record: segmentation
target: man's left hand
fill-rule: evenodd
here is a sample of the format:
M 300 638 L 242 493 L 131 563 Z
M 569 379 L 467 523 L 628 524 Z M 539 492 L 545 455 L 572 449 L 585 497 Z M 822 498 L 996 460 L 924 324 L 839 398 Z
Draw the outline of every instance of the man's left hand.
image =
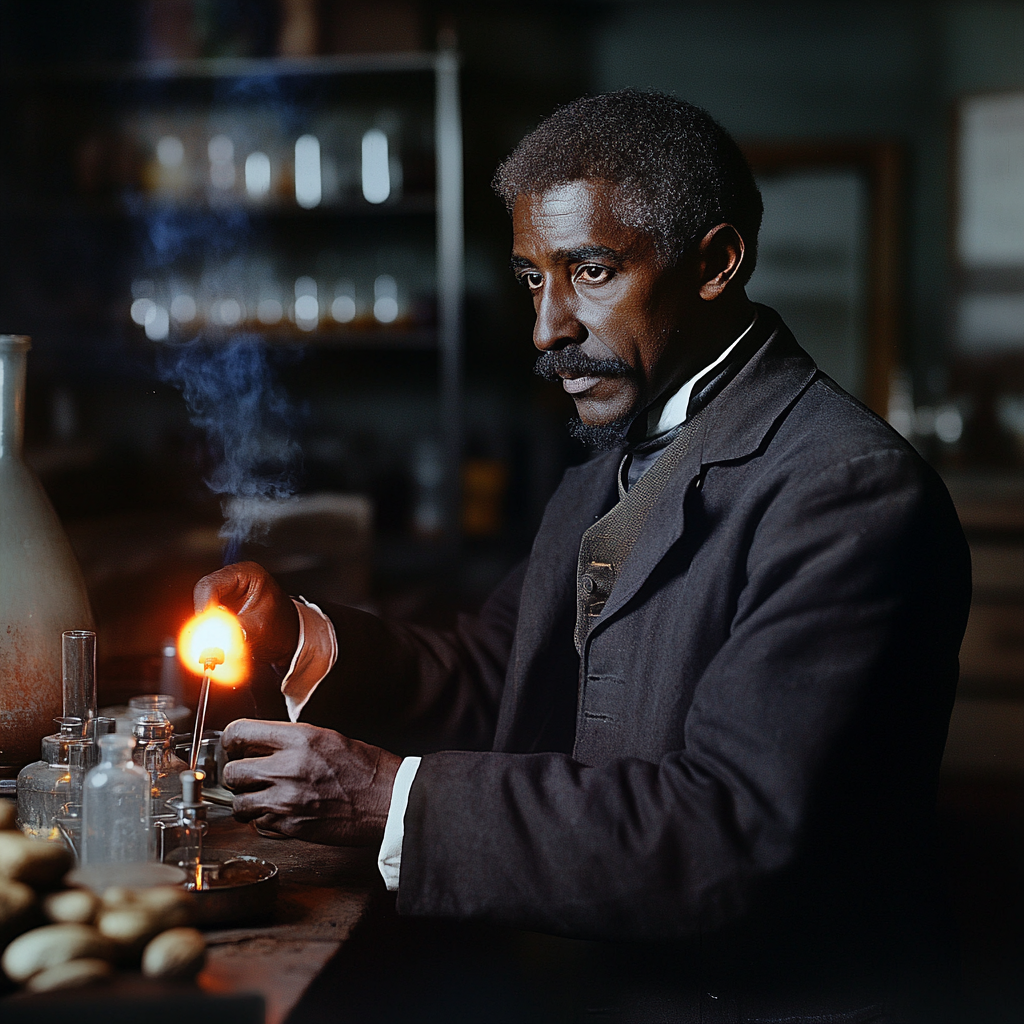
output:
M 402 759 L 386 750 L 346 737 L 334 731 L 305 724 L 241 719 L 231 723 L 223 732 L 222 743 L 230 760 L 223 773 L 224 784 L 234 792 L 234 817 L 253 822 L 260 828 L 319 843 L 354 846 L 379 844 L 383 838 L 395 776 Z

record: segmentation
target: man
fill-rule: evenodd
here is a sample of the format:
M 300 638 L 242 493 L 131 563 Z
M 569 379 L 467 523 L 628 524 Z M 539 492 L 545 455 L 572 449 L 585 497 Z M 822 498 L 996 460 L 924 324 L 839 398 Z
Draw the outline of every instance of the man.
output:
M 928 984 L 941 963 L 930 868 L 930 818 L 969 597 L 969 559 L 955 513 L 939 480 L 898 435 L 816 369 L 773 310 L 750 303 L 743 288 L 754 266 L 762 204 L 751 174 L 733 141 L 703 111 L 664 95 L 624 92 L 575 101 L 523 140 L 495 178 L 513 217 L 513 270 L 534 300 L 539 373 L 560 383 L 576 402 L 578 436 L 610 451 L 568 472 L 546 511 L 530 557 L 473 617 L 448 634 L 395 624 L 347 608 L 319 610 L 289 600 L 254 563 L 227 567 L 197 585 L 197 607 L 214 600 L 238 611 L 257 657 L 287 670 L 283 689 L 291 718 L 318 725 L 236 722 L 225 733 L 236 815 L 289 834 L 324 842 L 381 844 L 380 867 L 404 914 L 488 921 L 603 942 L 596 960 L 624 980 L 606 999 L 612 1019 L 821 1019 L 902 1019 L 893 1001 Z

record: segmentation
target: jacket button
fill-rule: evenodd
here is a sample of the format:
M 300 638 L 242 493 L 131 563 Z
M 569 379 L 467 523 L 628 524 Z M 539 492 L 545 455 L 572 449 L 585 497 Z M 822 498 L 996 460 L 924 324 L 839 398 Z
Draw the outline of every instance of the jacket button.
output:
M 589 575 L 585 574 L 581 577 L 581 585 L 584 593 L 589 594 L 593 592 L 595 585 L 593 578 Z

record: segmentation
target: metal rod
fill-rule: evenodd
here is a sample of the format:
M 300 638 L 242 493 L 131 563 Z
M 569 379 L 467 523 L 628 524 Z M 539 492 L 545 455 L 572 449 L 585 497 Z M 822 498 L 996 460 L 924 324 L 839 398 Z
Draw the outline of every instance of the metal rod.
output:
M 437 222 L 436 253 L 438 320 L 440 429 L 444 452 L 446 505 L 444 530 L 449 550 L 455 553 L 460 535 L 462 438 L 462 354 L 464 271 L 463 162 L 459 90 L 459 62 L 457 54 L 451 49 L 442 49 L 436 56 L 435 110 L 436 196 Z
M 211 683 L 211 674 L 214 666 L 208 663 L 204 672 L 194 726 L 193 738 L 190 756 L 190 769 L 193 773 L 196 769 L 202 740 L 202 736 L 205 726 L 205 719 Z
M 204 672 L 194 727 L 192 747 L 190 757 L 190 770 L 195 773 L 205 725 L 205 720 L 210 689 L 212 672 L 216 666 L 224 663 L 225 659 L 224 651 L 219 648 L 211 647 L 203 650 L 199 659 L 204 667 Z

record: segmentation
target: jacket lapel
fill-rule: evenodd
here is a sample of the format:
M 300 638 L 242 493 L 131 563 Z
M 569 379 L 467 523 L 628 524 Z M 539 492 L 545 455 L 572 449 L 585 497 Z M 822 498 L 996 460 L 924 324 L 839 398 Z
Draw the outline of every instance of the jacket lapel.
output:
M 760 448 L 769 432 L 809 384 L 817 371 L 813 360 L 802 350 L 776 313 L 768 307 L 758 306 L 759 324 L 768 337 L 765 342 L 707 408 L 702 428 L 694 438 L 691 447 L 660 496 L 618 578 L 602 614 L 589 633 L 587 644 L 634 597 L 653 570 L 684 533 L 684 504 L 687 493 L 707 465 L 748 457 Z

